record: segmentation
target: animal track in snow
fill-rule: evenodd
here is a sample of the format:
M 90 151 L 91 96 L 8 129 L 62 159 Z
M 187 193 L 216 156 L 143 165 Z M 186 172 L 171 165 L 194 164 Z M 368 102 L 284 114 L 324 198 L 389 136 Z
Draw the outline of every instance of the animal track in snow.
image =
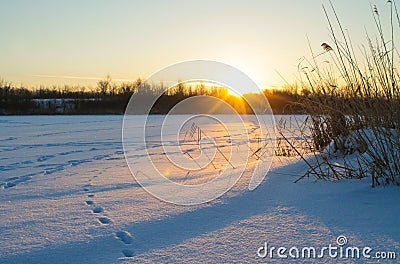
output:
M 22 183 L 28 181 L 32 179 L 33 174 L 30 174 L 28 175 L 16 177 L 12 177 L 7 179 L 3 182 L 0 182 L 0 187 L 3 186 L 3 189 L 11 188 L 16 186 L 20 183 Z
M 38 162 L 42 162 L 47 161 L 47 160 L 55 157 L 55 155 L 43 155 L 45 156 L 38 157 L 37 160 Z
M 126 231 L 120 231 L 116 232 L 117 239 L 118 238 L 125 244 L 131 244 L 133 241 L 133 239 L 130 233 Z
M 103 212 L 103 208 L 99 207 L 94 207 L 96 208 L 93 208 L 92 212 L 97 214 Z
M 102 216 L 104 217 L 99 217 L 98 220 L 100 223 L 105 225 L 111 223 L 111 219 L 107 217 Z
M 134 256 L 134 252 L 132 250 L 128 249 L 124 249 L 123 251 L 122 249 L 122 253 L 123 253 L 125 257 L 133 257 Z

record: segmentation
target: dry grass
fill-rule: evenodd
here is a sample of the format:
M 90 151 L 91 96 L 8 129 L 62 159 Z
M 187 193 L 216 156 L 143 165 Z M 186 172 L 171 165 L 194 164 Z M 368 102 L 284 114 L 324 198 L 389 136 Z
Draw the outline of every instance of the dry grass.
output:
M 316 55 L 311 49 L 312 59 L 303 58 L 298 66 L 300 74 L 300 85 L 305 96 L 300 103 L 310 115 L 308 124 L 311 131 L 313 142 L 309 150 L 315 150 L 316 163 L 310 165 L 309 172 L 319 178 L 348 178 L 371 177 L 373 186 L 380 184 L 391 184 L 400 185 L 399 145 L 400 111 L 400 77 L 397 67 L 399 55 L 394 44 L 394 24 L 399 24 L 397 9 L 394 1 L 387 1 L 391 16 L 389 28 L 390 36 L 386 39 L 378 10 L 374 5 L 371 9 L 377 30 L 377 35 L 374 39 L 367 34 L 367 45 L 362 47 L 360 56 L 356 56 L 350 39 L 343 28 L 331 2 L 330 5 L 331 15 L 324 9 L 330 30 L 332 44 L 325 43 L 321 45 L 324 52 Z M 335 148 L 334 153 L 329 153 L 337 158 L 345 157 L 358 152 L 357 164 L 347 164 L 346 159 L 339 165 L 320 153 L 329 144 Z M 300 149 L 294 145 L 293 149 Z

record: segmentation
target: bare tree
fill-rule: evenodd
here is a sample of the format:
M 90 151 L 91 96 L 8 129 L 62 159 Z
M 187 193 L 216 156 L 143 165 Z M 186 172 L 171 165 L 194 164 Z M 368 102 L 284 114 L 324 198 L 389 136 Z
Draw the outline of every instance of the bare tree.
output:
M 105 79 L 101 80 L 97 83 L 98 87 L 99 90 L 102 95 L 104 95 L 111 90 L 112 83 L 112 79 L 108 74 Z

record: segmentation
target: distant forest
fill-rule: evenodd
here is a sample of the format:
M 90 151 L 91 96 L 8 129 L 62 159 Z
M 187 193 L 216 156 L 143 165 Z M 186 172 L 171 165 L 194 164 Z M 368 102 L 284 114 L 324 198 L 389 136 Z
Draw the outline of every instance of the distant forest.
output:
M 20 115 L 43 114 L 123 114 L 130 99 L 133 94 L 137 96 L 149 96 L 160 93 L 160 89 L 164 90 L 163 84 L 144 84 L 142 78 L 132 82 L 115 83 L 109 76 L 104 79 L 99 81 L 94 89 L 83 86 L 42 87 L 36 88 L 18 87 L 4 80 L 0 80 L 0 115 Z M 151 114 L 166 114 L 176 104 L 190 97 L 194 96 L 203 95 L 212 96 L 223 100 L 233 107 L 239 114 L 251 113 L 251 109 L 247 105 L 246 100 L 257 100 L 257 94 L 246 94 L 240 97 L 230 94 L 226 88 L 214 86 L 212 87 L 201 84 L 187 84 L 181 83 L 176 86 L 163 93 L 152 110 Z M 274 113 L 277 114 L 288 114 L 301 113 L 302 109 L 296 104 L 302 96 L 293 89 L 267 89 L 262 91 L 268 99 Z M 245 109 L 242 105 L 246 105 Z

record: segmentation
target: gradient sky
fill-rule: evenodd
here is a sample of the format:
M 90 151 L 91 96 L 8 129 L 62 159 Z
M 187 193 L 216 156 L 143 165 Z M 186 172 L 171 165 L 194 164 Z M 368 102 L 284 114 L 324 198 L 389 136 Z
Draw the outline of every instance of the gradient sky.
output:
M 308 35 L 313 49 L 320 53 L 322 42 L 329 42 L 328 26 L 322 9 L 322 3 L 328 5 L 328 1 L 312 0 L 248 0 L 244 1 L 226 0 L 204 0 L 200 1 L 186 0 L 119 0 L 115 1 L 93 0 L 46 1 L 0 0 L 0 77 L 14 83 L 27 85 L 52 84 L 60 85 L 67 84 L 95 85 L 98 79 L 110 74 L 114 79 L 135 79 L 139 77 L 146 78 L 152 73 L 168 65 L 185 60 L 200 59 L 216 60 L 235 66 L 247 74 L 262 87 L 281 86 L 284 82 L 275 71 L 279 71 L 288 81 L 293 81 L 297 71 L 296 66 L 300 57 L 310 55 L 307 40 Z M 332 0 L 345 28 L 349 30 L 354 45 L 358 47 L 365 42 L 364 26 L 373 28 L 369 0 Z M 388 7 L 384 0 L 370 2 L 378 5 L 382 14 Z M 74 76 L 78 78 L 70 78 L 61 76 Z

